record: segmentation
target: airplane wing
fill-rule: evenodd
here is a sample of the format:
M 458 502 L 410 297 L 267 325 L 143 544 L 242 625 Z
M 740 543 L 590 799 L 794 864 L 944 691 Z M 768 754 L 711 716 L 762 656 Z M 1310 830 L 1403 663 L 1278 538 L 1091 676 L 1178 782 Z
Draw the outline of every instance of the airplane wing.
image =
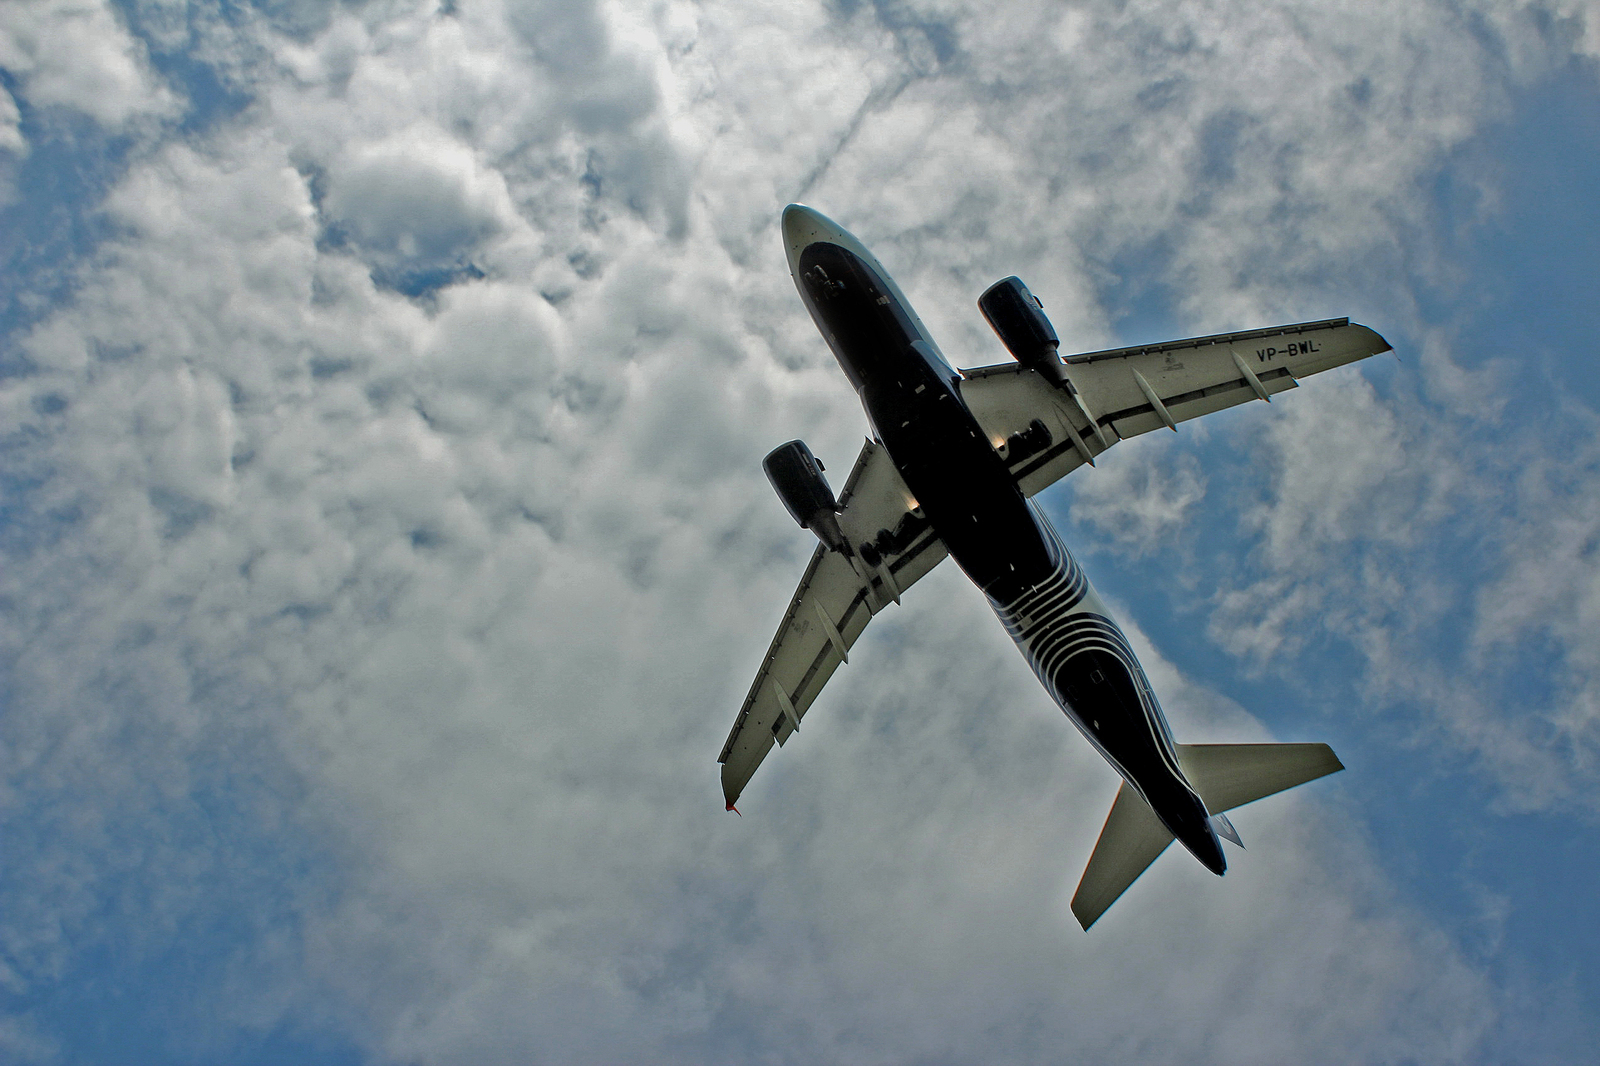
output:
M 1032 496 L 1118 441 L 1242 403 L 1295 388 L 1297 379 L 1392 349 L 1375 331 L 1342 318 L 1067 356 L 1065 387 L 1056 387 L 1034 370 L 1016 363 L 966 370 L 960 386 L 963 399 L 1007 459 L 1023 493 Z
M 839 526 L 858 553 L 853 560 L 819 545 L 787 609 L 719 757 L 725 798 L 730 807 L 775 742 L 783 746 L 873 616 L 939 563 L 948 554 L 912 498 L 885 450 L 870 439 L 864 446 L 840 497 Z

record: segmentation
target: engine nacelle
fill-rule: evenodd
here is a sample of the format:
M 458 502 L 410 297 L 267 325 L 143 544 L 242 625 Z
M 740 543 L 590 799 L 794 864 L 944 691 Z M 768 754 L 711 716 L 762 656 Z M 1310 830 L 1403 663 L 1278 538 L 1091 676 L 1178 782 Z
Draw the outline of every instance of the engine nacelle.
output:
M 1037 371 L 1053 384 L 1062 385 L 1066 380 L 1065 369 L 1058 356 L 1059 338 L 1042 310 L 1042 305 L 1018 277 L 1012 276 L 995 283 L 978 299 L 980 310 L 997 335 L 1018 362 Z
M 827 548 L 849 554 L 849 546 L 837 521 L 838 503 L 823 474 L 823 467 L 803 441 L 794 440 L 775 449 L 765 457 L 762 464 L 768 480 L 790 513 L 802 528 L 809 528 Z

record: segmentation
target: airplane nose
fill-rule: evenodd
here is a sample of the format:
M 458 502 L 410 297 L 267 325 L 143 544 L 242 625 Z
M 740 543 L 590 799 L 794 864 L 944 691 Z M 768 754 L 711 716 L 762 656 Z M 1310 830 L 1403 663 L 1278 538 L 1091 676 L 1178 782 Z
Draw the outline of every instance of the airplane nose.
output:
M 791 203 L 784 208 L 782 215 L 782 226 L 786 243 L 791 244 L 810 235 L 818 229 L 817 222 L 822 220 L 822 216 L 812 209 L 801 204 Z
M 789 204 L 782 213 L 782 228 L 789 267 L 792 275 L 796 273 L 799 256 L 808 245 L 820 241 L 838 243 L 843 239 L 843 232 L 839 227 L 817 211 L 800 204 Z

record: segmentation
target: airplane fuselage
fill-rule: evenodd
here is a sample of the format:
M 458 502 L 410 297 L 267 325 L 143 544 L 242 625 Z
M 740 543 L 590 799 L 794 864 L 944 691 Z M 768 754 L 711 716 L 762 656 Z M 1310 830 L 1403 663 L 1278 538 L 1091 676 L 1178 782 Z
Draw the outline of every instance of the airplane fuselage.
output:
M 1131 648 L 1047 518 L 1021 493 L 1005 462 L 962 399 L 959 374 L 945 360 L 897 286 L 869 252 L 849 235 L 807 208 L 790 207 L 783 217 L 791 268 L 802 299 L 859 396 L 876 435 L 951 557 L 983 592 L 1046 689 L 1088 739 L 1149 804 L 1163 824 L 1212 871 L 1221 874 L 1226 864 L 1203 802 L 1183 774 L 1164 715 Z

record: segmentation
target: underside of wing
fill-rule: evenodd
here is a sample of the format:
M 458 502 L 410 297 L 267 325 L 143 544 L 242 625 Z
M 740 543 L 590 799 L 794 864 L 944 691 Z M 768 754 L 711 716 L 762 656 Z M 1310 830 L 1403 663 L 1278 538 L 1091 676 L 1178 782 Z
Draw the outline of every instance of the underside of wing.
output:
M 1002 454 L 1024 494 L 1031 497 L 1104 451 L 1117 437 L 1099 428 L 1075 393 L 1054 385 L 1033 370 L 1015 363 L 982 371 L 968 371 L 969 377 L 960 383 L 961 396 L 998 451 Z
M 1066 358 L 1062 386 L 1054 385 L 1028 367 L 1012 363 L 963 371 L 962 396 L 998 448 L 1011 441 L 1024 442 L 1023 453 L 1011 466 L 1022 490 L 1031 496 L 1118 441 L 1255 399 L 1269 400 L 1272 395 L 1296 387 L 1297 379 L 1389 350 L 1391 346 L 1375 331 L 1344 319 L 1333 319 L 1074 355 Z M 1043 447 L 1031 448 L 1025 443 L 1031 428 L 1033 442 L 1051 438 Z
M 843 663 L 873 615 L 894 601 L 947 555 L 927 521 L 911 508 L 910 494 L 882 447 L 868 440 L 840 497 L 839 525 L 854 549 L 853 557 L 818 546 L 787 609 L 719 757 L 725 799 L 730 808 L 773 745 L 786 743 L 833 672 Z

